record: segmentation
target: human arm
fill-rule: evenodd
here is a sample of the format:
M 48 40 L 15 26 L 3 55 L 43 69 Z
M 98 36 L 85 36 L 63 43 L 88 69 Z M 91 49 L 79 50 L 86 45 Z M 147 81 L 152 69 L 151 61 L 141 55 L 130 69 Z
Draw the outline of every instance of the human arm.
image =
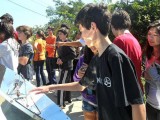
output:
M 45 93 L 49 93 L 47 92 L 57 90 L 72 91 L 82 91 L 86 88 L 85 87 L 80 85 L 79 82 L 71 82 L 73 83 L 69 83 L 61 84 L 51 85 L 39 87 L 36 88 L 31 90 L 30 92 L 35 92 L 36 94 Z
M 60 46 L 67 46 L 78 47 L 82 47 L 82 44 L 78 41 L 74 41 L 70 42 L 57 42 L 57 46 L 59 47 Z
M 55 49 L 56 47 L 55 43 L 53 44 L 46 44 L 46 47 Z
M 84 76 L 86 69 L 87 71 L 88 65 L 89 64 L 83 63 L 79 70 L 78 71 L 77 76 L 78 74 L 79 78 L 82 78 Z
M 131 105 L 132 107 L 132 120 L 146 120 L 146 112 L 145 105 L 143 104 L 134 104 L 136 105 Z
M 34 50 L 36 50 L 36 53 L 40 53 L 40 51 L 38 49 L 38 42 L 35 41 L 33 45 Z
M 28 43 L 28 44 L 24 46 L 20 49 L 19 56 L 19 63 L 22 65 L 26 65 L 28 62 L 30 58 L 33 53 L 33 49 L 32 45 Z
M 83 77 L 85 73 L 84 68 L 83 70 L 81 69 L 85 67 L 84 66 L 85 63 L 83 63 L 84 59 L 84 55 L 82 55 L 79 59 L 77 64 L 76 67 L 73 77 L 73 80 L 76 81 L 80 81 L 82 77 Z M 88 66 L 86 63 L 87 66 L 88 68 Z

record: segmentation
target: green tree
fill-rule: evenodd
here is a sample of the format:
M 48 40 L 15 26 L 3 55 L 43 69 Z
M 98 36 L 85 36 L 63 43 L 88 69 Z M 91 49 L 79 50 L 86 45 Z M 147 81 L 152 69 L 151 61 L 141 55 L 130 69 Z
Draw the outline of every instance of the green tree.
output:
M 143 47 L 145 43 L 146 39 L 147 29 L 147 25 L 148 27 L 149 23 L 155 20 L 160 19 L 160 4 L 158 4 L 159 0 L 152 0 L 146 1 L 148 0 L 141 1 L 135 0 L 135 1 L 127 5 L 126 3 L 122 3 L 114 4 L 110 5 L 109 7 L 112 12 L 117 9 L 123 9 L 127 11 L 130 15 L 132 23 L 131 31 L 133 34 L 139 41 L 142 46 Z
M 56 6 L 55 9 L 52 7 L 48 7 L 47 11 L 46 9 L 47 15 L 49 18 L 50 16 L 50 20 L 49 25 L 51 25 L 55 27 L 55 33 L 56 33 L 62 23 L 66 23 L 70 28 L 70 36 L 73 40 L 74 39 L 75 33 L 75 32 L 79 30 L 78 29 L 74 24 L 75 18 L 77 14 L 83 6 L 85 4 L 80 0 L 74 1 L 76 0 L 71 0 L 68 2 L 63 2 L 60 0 L 54 0 L 55 6 Z

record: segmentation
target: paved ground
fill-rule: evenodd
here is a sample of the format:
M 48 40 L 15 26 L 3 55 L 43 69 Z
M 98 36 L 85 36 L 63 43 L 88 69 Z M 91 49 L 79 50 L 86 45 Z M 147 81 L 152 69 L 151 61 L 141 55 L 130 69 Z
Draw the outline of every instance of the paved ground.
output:
M 82 120 L 84 119 L 82 109 L 82 102 L 77 100 L 76 98 L 79 96 L 80 96 L 80 92 L 71 92 L 72 99 L 72 103 L 68 104 L 67 103 L 65 109 L 62 110 L 72 119 L 70 120 Z M 51 99 L 56 103 L 57 103 L 57 100 L 56 93 L 51 93 L 46 95 Z M 35 75 L 34 78 L 32 82 L 34 84 L 36 84 Z M 56 75 L 58 79 L 58 71 L 56 71 Z M 46 77 L 47 75 L 46 70 L 44 70 Z

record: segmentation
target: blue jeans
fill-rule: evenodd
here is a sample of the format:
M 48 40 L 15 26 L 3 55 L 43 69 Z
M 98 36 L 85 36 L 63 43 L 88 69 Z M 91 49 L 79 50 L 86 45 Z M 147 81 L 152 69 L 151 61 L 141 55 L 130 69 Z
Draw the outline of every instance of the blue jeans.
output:
M 94 106 L 83 100 L 82 103 L 82 109 L 85 111 L 90 112 L 97 111 L 97 108 Z
M 39 60 L 41 61 L 36 61 L 34 62 L 36 71 L 36 75 L 37 87 L 41 86 L 40 85 L 40 79 L 42 79 L 43 85 L 46 85 L 46 79 L 43 69 L 44 64 L 44 60 Z

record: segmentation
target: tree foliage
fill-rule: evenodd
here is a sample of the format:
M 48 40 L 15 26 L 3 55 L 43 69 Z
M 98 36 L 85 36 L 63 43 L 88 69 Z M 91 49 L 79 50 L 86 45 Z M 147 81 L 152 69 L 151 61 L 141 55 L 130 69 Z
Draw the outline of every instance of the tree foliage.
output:
M 119 9 L 123 9 L 127 11 L 130 15 L 132 23 L 131 31 L 134 35 L 139 41 L 143 48 L 144 43 L 145 45 L 147 31 L 147 27 L 149 24 L 149 23 L 154 21 L 155 20 L 160 19 L 160 5 L 159 0 L 146 0 L 142 1 L 136 0 L 133 2 L 128 4 L 124 3 L 114 4 L 115 5 L 110 5 L 110 8 L 112 12 L 115 10 Z
M 83 6 L 85 4 L 80 0 L 74 1 L 76 0 L 71 0 L 68 2 L 63 2 L 60 0 L 54 0 L 55 6 L 56 6 L 55 8 L 51 7 L 48 7 L 47 11 L 46 9 L 47 15 L 48 16 L 51 18 L 49 24 L 55 27 L 55 33 L 56 33 L 62 23 L 66 23 L 70 28 L 70 36 L 73 40 L 74 39 L 75 33 L 77 30 L 78 32 L 78 28 L 74 25 L 74 21 L 77 14 Z
M 134 0 L 134 2 L 119 3 L 113 4 L 109 4 L 109 6 L 108 6 L 111 12 L 111 13 L 115 11 L 113 10 L 123 9 L 127 11 L 130 15 L 131 17 L 132 25 L 131 29 L 130 29 L 133 34 L 139 41 L 142 46 L 145 44 L 147 31 L 147 27 L 149 24 L 151 22 L 155 20 L 160 19 L 160 0 L 144 0 L 142 1 L 138 0 Z M 70 0 L 67 2 L 62 2 L 62 0 L 53 0 L 54 4 L 55 2 L 54 8 L 51 6 L 50 5 L 46 11 L 47 15 L 50 19 L 50 22 L 42 28 L 45 32 L 46 26 L 47 26 L 50 25 L 55 27 L 55 33 L 56 35 L 57 31 L 62 23 L 66 23 L 71 29 L 70 30 L 70 38 L 74 39 L 75 32 L 79 30 L 78 29 L 74 24 L 74 21 L 77 14 L 84 5 L 84 3 L 80 0 Z M 103 2 L 107 4 L 111 2 L 113 0 L 93 0 L 93 2 L 99 4 L 97 3 Z M 38 27 L 33 30 L 35 30 L 42 27 Z M 111 34 L 111 39 L 113 39 L 113 37 Z

